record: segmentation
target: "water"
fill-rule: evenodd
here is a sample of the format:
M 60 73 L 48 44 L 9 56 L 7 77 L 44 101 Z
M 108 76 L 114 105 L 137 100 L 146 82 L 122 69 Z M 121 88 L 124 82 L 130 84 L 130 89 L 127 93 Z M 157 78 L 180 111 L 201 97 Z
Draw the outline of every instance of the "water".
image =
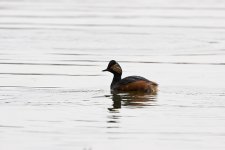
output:
M 217 0 L 207 0 L 203 2 L 199 0 L 141 0 L 123 1 L 117 0 L 109 1 L 97 0 L 93 1 L 51 0 L 27 1 L 29 0 L 0 0 L 0 124 L 0 150 L 38 150 L 42 149 L 51 150 L 80 150 L 149 149 L 197 150 L 202 149 L 207 150 L 216 149 L 221 150 L 225 149 L 225 77 L 225 2 Z M 113 75 L 100 71 L 105 68 L 111 59 L 118 60 L 124 71 L 123 76 L 134 75 L 140 75 L 157 82 L 160 90 L 157 95 L 132 95 L 127 94 L 117 95 L 111 94 L 109 88 Z

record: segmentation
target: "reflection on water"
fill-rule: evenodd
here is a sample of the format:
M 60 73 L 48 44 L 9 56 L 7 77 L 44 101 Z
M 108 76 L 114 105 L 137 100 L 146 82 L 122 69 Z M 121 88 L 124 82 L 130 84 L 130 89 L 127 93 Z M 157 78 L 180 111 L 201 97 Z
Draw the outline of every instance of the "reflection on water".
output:
M 111 98 L 113 103 L 112 106 L 114 107 L 110 108 L 107 108 L 111 111 L 114 111 L 115 109 L 119 109 L 123 106 L 134 106 L 140 108 L 144 106 L 151 106 L 155 105 L 155 103 L 157 96 L 156 94 L 145 93 L 141 92 L 135 92 L 121 93 L 111 92 Z
M 108 108 L 108 109 L 113 111 L 115 109 L 120 109 L 121 107 L 121 103 L 122 99 L 121 95 L 117 94 L 112 94 L 112 98 L 113 106 L 112 104 L 113 108 Z

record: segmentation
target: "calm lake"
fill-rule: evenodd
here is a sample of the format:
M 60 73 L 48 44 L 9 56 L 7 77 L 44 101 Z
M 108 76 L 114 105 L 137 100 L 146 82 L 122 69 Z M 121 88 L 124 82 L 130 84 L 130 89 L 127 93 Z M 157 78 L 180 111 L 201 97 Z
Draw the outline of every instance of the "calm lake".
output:
M 92 0 L 0 0 L 0 150 L 138 150 L 225 150 L 225 1 L 218 0 Z M 110 91 L 110 86 L 112 79 L 112 74 L 102 71 L 112 59 L 117 60 L 123 69 L 123 77 L 131 75 L 140 75 L 159 84 L 159 91 L 157 95 L 140 95 L 125 94 L 113 95 Z

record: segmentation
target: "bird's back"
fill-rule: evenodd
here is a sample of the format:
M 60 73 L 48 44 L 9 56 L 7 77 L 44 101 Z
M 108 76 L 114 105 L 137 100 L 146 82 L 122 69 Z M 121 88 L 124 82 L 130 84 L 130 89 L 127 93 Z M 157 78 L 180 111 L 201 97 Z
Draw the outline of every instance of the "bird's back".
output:
M 157 92 L 157 88 L 158 84 L 143 77 L 139 76 L 129 76 L 125 78 L 124 78 L 115 84 L 112 88 L 112 90 L 117 91 L 123 92 L 136 91 L 156 93 Z

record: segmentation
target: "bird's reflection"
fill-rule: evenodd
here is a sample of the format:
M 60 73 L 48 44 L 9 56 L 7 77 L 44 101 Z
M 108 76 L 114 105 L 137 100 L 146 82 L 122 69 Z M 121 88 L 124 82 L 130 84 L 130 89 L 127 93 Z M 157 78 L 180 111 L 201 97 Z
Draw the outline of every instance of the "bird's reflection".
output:
M 113 102 L 112 106 L 114 107 L 110 108 L 107 108 L 111 111 L 114 111 L 121 108 L 123 106 L 132 106 L 139 107 L 150 106 L 155 105 L 156 98 L 156 94 L 149 94 L 138 92 L 121 93 L 111 92 L 111 98 Z
M 133 92 L 129 93 L 118 93 L 112 92 L 110 97 L 112 100 L 112 107 L 107 109 L 110 111 L 110 112 L 107 117 L 108 117 L 107 124 L 107 128 L 113 129 L 116 128 L 120 128 L 120 122 L 124 115 L 121 115 L 120 111 L 119 111 L 122 107 L 139 108 L 143 108 L 143 107 L 156 105 L 156 94 L 150 94 Z M 111 129 L 110 131 L 112 132 Z

